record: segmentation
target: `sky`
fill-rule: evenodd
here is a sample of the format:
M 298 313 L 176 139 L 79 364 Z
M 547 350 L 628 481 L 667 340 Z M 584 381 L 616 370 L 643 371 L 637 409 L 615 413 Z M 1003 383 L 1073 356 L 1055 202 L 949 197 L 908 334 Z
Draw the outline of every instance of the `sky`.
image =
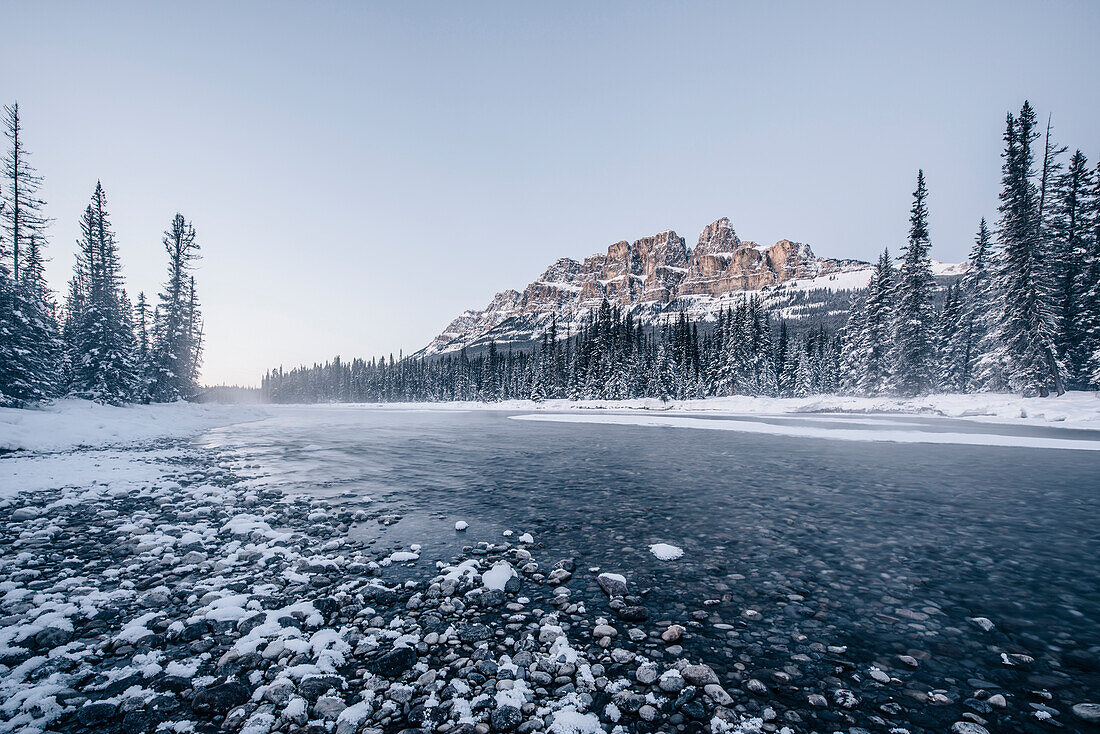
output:
M 267 368 L 420 349 L 462 310 L 484 306 L 497 291 L 525 286 L 558 257 L 582 258 L 613 244 L 673 228 L 692 246 L 705 224 L 726 215 L 742 238 L 767 244 L 783 238 L 809 243 L 820 256 L 871 259 L 883 248 L 903 245 L 916 173 L 922 167 L 928 179 L 933 258 L 964 260 L 980 217 L 995 218 L 1003 118 L 1029 98 L 1043 119 L 1051 113 L 1056 141 L 1100 158 L 1098 2 L 746 3 L 723 2 L 67 3 L 1 1 L 0 24 L 19 30 L 0 41 L 0 103 L 20 102 L 26 140 L 52 217 L 49 280 L 63 294 L 71 271 L 80 214 L 99 179 L 105 187 L 130 295 L 156 293 L 166 276 L 162 234 L 178 210 L 194 223 L 203 253 L 195 279 L 206 318 L 205 383 L 255 385 Z

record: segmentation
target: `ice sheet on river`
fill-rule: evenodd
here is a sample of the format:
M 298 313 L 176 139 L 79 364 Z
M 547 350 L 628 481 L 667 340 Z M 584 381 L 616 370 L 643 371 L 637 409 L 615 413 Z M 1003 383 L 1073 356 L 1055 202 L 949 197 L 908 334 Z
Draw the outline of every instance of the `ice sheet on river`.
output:
M 671 415 L 617 414 L 540 413 L 509 416 L 514 420 L 581 423 L 719 430 L 803 438 L 900 443 L 948 444 L 1002 447 L 1019 447 L 1100 451 L 1100 440 L 1061 438 L 1044 436 L 952 431 L 936 432 L 897 427 L 888 427 L 880 422 L 858 428 L 840 427 L 828 427 L 795 423 L 775 423 L 758 420 L 703 418 Z

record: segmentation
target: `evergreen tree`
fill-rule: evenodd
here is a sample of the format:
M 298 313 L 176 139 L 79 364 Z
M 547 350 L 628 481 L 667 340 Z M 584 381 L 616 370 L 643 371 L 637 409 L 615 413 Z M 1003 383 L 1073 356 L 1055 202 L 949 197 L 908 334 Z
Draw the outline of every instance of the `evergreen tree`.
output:
M 196 391 L 195 376 L 195 322 L 191 271 L 199 250 L 193 226 L 180 214 L 176 214 L 164 235 L 163 243 L 168 256 L 168 277 L 159 296 L 158 312 L 159 318 L 154 328 L 154 338 L 151 350 L 152 378 L 150 393 L 153 400 L 167 402 L 190 396 Z
M 937 381 L 938 389 L 948 392 L 961 392 L 966 389 L 969 339 L 967 335 L 961 284 L 957 282 L 949 287 L 941 314 L 937 339 L 938 368 Z
M 1001 248 L 995 285 L 998 301 L 995 337 L 999 360 L 1004 366 L 1009 388 L 1025 395 L 1047 395 L 1051 392 L 1063 393 L 1063 369 L 1056 352 L 1057 323 L 1054 291 L 1049 280 L 1049 264 L 1044 258 L 1042 216 L 1039 193 L 1035 184 L 1033 144 L 1038 137 L 1035 127 L 1035 114 L 1029 103 L 1025 102 L 1017 118 L 1007 117 L 998 232 Z
M 1059 322 L 1056 345 L 1059 357 L 1065 363 L 1070 383 L 1076 387 L 1083 387 L 1087 382 L 1087 355 L 1084 351 L 1084 325 L 1089 319 L 1087 304 L 1088 283 L 1082 278 L 1090 252 L 1090 222 L 1089 201 L 1092 185 L 1092 173 L 1083 154 L 1078 149 L 1071 158 L 1066 172 L 1058 177 L 1053 190 L 1053 211 L 1049 224 L 1051 257 L 1055 265 L 1054 275 Z
M 1092 190 L 1087 209 L 1089 216 L 1091 233 L 1087 239 L 1086 254 L 1080 275 L 1080 285 L 1077 290 L 1081 295 L 1078 305 L 1080 311 L 1081 333 L 1080 360 L 1085 366 L 1083 370 L 1089 389 L 1100 389 L 1100 164 L 1098 164 L 1092 176 Z
M 3 228 L 12 260 L 11 277 L 17 282 L 22 279 L 24 259 L 34 249 L 40 261 L 35 265 L 41 269 L 40 249 L 45 243 L 45 232 L 48 222 L 42 211 L 45 204 L 38 195 L 42 180 L 29 161 L 29 155 L 24 144 L 18 103 L 3 108 L 4 132 L 10 144 L 0 166 L 5 183 L 3 195 L 5 216 L 3 222 Z
M 866 358 L 867 347 L 866 336 L 866 297 L 854 302 L 849 310 L 848 319 L 842 331 L 841 370 L 840 389 L 846 393 L 859 393 L 860 378 Z
M 962 342 L 960 358 L 962 371 L 959 381 L 959 389 L 964 392 L 972 392 L 980 387 L 979 367 L 985 342 L 990 329 L 989 322 L 992 302 L 990 268 L 992 255 L 990 233 L 984 216 L 980 221 L 978 231 L 968 259 L 968 267 L 960 285 L 959 295 L 961 324 L 957 337 Z
M 887 389 L 890 372 L 889 354 L 892 348 L 896 273 L 887 248 L 883 250 L 870 283 L 862 315 L 862 332 L 859 336 L 860 341 L 859 374 L 856 380 L 857 391 L 863 394 L 877 394 Z
M 935 346 L 933 341 L 935 318 L 933 295 L 935 284 L 929 256 L 930 242 L 928 227 L 927 191 L 923 171 L 919 171 L 910 218 L 909 236 L 899 272 L 893 324 L 893 344 L 890 383 L 893 390 L 903 395 L 918 395 L 928 393 L 932 388 L 935 376 Z
M 136 368 L 137 380 L 133 398 L 135 402 L 146 403 L 151 400 L 151 389 L 154 377 L 152 358 L 151 325 L 155 323 L 153 316 L 150 312 L 144 292 L 139 292 L 134 314 L 135 320 L 136 350 Z
M 805 344 L 798 351 L 795 371 L 793 395 L 797 397 L 808 397 L 816 392 L 815 388 L 814 369 L 812 357 Z
M 0 405 L 21 406 L 52 397 L 59 390 L 60 343 L 53 299 L 44 279 L 44 259 L 45 231 L 48 221 L 42 214 L 44 203 L 36 196 L 42 180 L 30 165 L 24 144 L 18 104 L 3 109 L 5 133 L 11 144 L 2 161 L 0 187 Z
M 72 374 L 71 392 L 76 396 L 107 403 L 117 404 L 132 400 L 137 382 L 135 359 L 136 348 L 132 326 L 131 307 L 122 287 L 116 240 L 110 224 L 105 195 L 101 184 L 97 182 L 92 198 L 82 217 L 78 257 L 67 307 L 76 311 L 66 315 L 70 322 L 66 329 Z

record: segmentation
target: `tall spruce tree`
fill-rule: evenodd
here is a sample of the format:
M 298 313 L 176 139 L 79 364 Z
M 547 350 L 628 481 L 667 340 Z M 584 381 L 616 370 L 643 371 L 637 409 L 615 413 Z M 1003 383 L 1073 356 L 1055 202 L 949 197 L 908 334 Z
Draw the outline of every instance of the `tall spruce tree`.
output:
M 45 202 L 38 198 L 42 180 L 29 161 L 29 154 L 25 147 L 18 103 L 3 108 L 4 132 L 10 143 L 0 165 L 6 185 L 3 194 L 5 215 L 3 225 L 12 259 L 12 278 L 17 281 L 21 280 L 25 258 L 32 249 L 39 251 L 46 241 L 45 232 L 49 220 L 43 214 Z
M 877 394 L 887 389 L 890 372 L 889 356 L 892 348 L 897 274 L 888 250 L 884 249 L 878 261 L 869 286 L 863 312 L 862 351 L 859 370 L 860 374 L 856 382 L 857 391 L 864 394 Z
M 137 383 L 136 350 L 130 305 L 122 286 L 122 279 L 116 240 L 110 224 L 103 187 L 98 181 L 95 190 L 82 218 L 77 263 L 70 289 L 66 333 L 72 377 L 71 391 L 74 395 L 105 403 L 118 404 L 132 400 Z
M 892 390 L 903 395 L 922 395 L 932 390 L 935 377 L 935 311 L 933 299 L 935 284 L 929 253 L 931 245 L 928 228 L 927 188 L 922 169 L 918 174 L 917 187 L 913 194 L 908 240 L 899 270 L 893 318 L 893 337 L 890 384 Z
M 151 398 L 151 389 L 154 376 L 152 360 L 152 345 L 151 332 L 155 323 L 154 312 L 150 311 L 144 292 L 140 291 L 134 309 L 134 319 L 136 343 L 136 356 L 135 360 L 137 379 L 133 400 L 140 403 L 148 403 Z
M 990 326 L 989 322 L 992 302 L 990 267 L 992 252 L 991 238 L 986 219 L 982 216 L 968 260 L 968 268 L 961 281 L 959 295 L 961 324 L 957 337 L 962 341 L 961 358 L 962 373 L 960 379 L 959 389 L 964 392 L 971 392 L 979 389 L 982 383 L 979 373 L 982 352 Z
M 159 296 L 158 320 L 154 328 L 154 337 L 151 353 L 152 374 L 150 396 L 154 401 L 172 401 L 192 395 L 196 390 L 196 336 L 195 299 L 191 271 L 199 249 L 193 226 L 180 214 L 176 214 L 164 235 L 163 242 L 168 258 L 168 277 Z
M 1059 356 L 1066 366 L 1070 387 L 1084 387 L 1087 382 L 1087 355 L 1084 350 L 1084 331 L 1088 316 L 1087 292 L 1089 284 L 1082 278 L 1090 253 L 1090 197 L 1092 185 L 1092 174 L 1085 156 L 1078 149 L 1071 157 L 1065 172 L 1058 177 L 1053 187 L 1052 213 L 1049 225 L 1050 256 L 1055 264 L 1054 278 L 1058 313 L 1058 331 L 1056 344 Z
M 4 132 L 10 143 L 0 166 L 0 314 L 0 405 L 21 406 L 54 396 L 59 388 L 58 378 L 61 348 L 53 298 L 44 279 L 44 271 L 47 218 L 41 213 L 45 203 L 37 196 L 42 180 L 30 164 L 24 142 L 18 104 L 3 108 Z
M 961 285 L 957 282 L 948 288 L 943 308 L 940 314 L 939 330 L 937 337 L 937 355 L 938 359 L 937 388 L 947 392 L 961 392 L 966 389 L 969 339 L 966 330 L 966 323 Z
M 1033 145 L 1039 135 L 1035 129 L 1035 112 L 1026 100 L 1017 118 L 1009 114 L 1006 121 L 1005 144 L 999 211 L 998 235 L 1001 247 L 995 283 L 998 302 L 995 339 L 999 360 L 1003 365 L 1009 388 L 1029 396 L 1063 392 L 1063 368 L 1056 351 L 1057 326 L 1055 289 L 1051 285 L 1050 261 L 1046 258 L 1039 191 L 1035 182 Z
M 1086 365 L 1083 371 L 1087 382 L 1086 386 L 1091 389 L 1100 389 L 1100 162 L 1092 175 L 1092 190 L 1087 208 L 1090 224 L 1090 234 L 1087 239 L 1086 257 L 1080 275 L 1081 284 L 1078 289 L 1082 299 L 1078 304 L 1081 314 L 1081 360 Z

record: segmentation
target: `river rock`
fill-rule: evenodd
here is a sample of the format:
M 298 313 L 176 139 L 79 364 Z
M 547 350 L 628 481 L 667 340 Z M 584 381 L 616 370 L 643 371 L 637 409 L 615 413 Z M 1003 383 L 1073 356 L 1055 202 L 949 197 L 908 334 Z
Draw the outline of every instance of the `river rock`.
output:
M 196 714 L 207 716 L 223 715 L 231 709 L 248 701 L 250 697 L 250 691 L 243 684 L 233 681 L 201 689 L 196 692 L 192 700 L 192 707 Z
M 608 597 L 623 596 L 627 593 L 627 585 L 625 577 L 619 574 L 606 573 L 602 573 L 597 576 L 597 582 L 600 587 Z
M 522 717 L 520 710 L 514 706 L 508 705 L 501 705 L 492 711 L 490 721 L 493 731 L 504 732 L 512 731 L 520 724 Z
M 1094 703 L 1079 703 L 1072 706 L 1071 709 L 1075 716 L 1087 722 L 1094 724 L 1100 724 L 1100 704 Z

